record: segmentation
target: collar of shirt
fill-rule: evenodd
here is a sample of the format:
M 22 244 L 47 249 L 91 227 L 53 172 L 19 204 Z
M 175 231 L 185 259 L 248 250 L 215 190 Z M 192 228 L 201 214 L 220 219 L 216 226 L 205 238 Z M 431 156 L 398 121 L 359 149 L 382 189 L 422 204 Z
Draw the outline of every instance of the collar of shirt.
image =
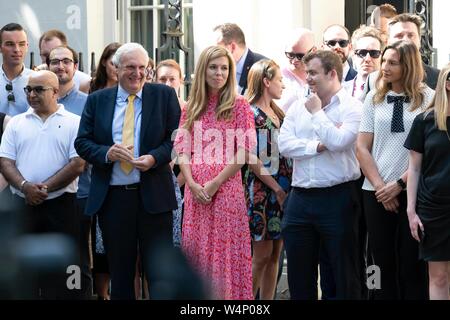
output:
M 32 71 L 32 70 L 26 68 L 24 64 L 22 66 L 22 70 L 20 74 L 15 78 L 13 80 L 9 80 L 9 79 L 6 74 L 3 67 L 3 63 L 2 66 L 1 71 L 2 75 L 7 82 L 13 82 L 15 80 L 24 76 L 28 76 Z
M 119 85 L 118 88 L 117 99 L 120 99 L 120 101 L 127 101 L 129 96 L 130 96 L 130 93 L 129 93 Z M 142 88 L 136 95 L 138 98 L 142 100 Z
M 57 115 L 64 116 L 67 112 L 65 109 L 63 104 L 58 104 L 58 108 L 56 112 L 52 114 L 49 118 L 54 116 Z M 25 113 L 25 116 L 28 117 L 30 116 L 37 117 L 40 119 L 41 119 L 36 113 L 34 109 L 35 108 L 30 107 Z
M 65 96 L 58 98 L 58 101 L 61 101 L 65 99 L 74 93 L 76 88 L 75 83 L 72 88 L 67 92 Z
M 237 82 L 239 85 L 241 74 L 242 76 L 245 61 L 248 55 L 249 50 L 247 47 L 244 53 L 240 59 L 236 64 L 236 74 Z
M 346 96 L 349 96 L 348 92 L 342 86 L 341 89 L 330 99 L 330 103 L 324 107 L 323 108 L 324 112 L 325 111 L 333 107 L 333 106 L 337 106 L 341 104 L 345 99 Z
M 349 65 L 348 61 L 344 61 L 346 62 L 343 65 L 343 75 L 342 82 L 345 82 L 345 80 L 347 76 L 350 69 L 350 65 Z

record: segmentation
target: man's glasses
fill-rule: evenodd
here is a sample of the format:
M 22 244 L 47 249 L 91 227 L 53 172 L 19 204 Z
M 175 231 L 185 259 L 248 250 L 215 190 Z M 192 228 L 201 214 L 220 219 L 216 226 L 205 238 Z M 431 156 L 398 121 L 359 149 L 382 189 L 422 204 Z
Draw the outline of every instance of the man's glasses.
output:
M 305 55 L 306 55 L 312 51 L 314 47 L 313 47 L 305 53 L 286 52 L 285 53 L 286 57 L 291 60 L 295 58 L 300 61 L 303 59 Z
M 331 48 L 334 47 L 335 47 L 336 44 L 339 44 L 340 47 L 343 48 L 347 47 L 349 44 L 349 40 L 327 40 L 329 41 L 324 41 L 325 45 L 326 45 Z
M 26 86 L 24 89 L 25 94 L 28 95 L 32 92 L 34 91 L 37 95 L 41 95 L 44 91 L 53 89 L 55 89 L 51 87 L 37 86 L 36 87 Z
M 59 66 L 62 61 L 63 65 L 67 66 L 75 62 L 73 60 L 68 58 L 63 58 L 65 59 L 51 59 L 49 62 L 51 66 Z
M 13 90 L 13 88 L 12 84 L 8 83 L 9 84 L 6 84 L 5 88 L 8 93 L 7 100 L 9 102 L 15 102 L 15 98 Z
M 363 58 L 365 58 L 369 53 L 370 57 L 375 59 L 380 57 L 381 53 L 381 51 L 379 50 L 371 50 L 361 49 L 357 49 L 356 51 L 355 49 L 355 53 L 358 57 Z

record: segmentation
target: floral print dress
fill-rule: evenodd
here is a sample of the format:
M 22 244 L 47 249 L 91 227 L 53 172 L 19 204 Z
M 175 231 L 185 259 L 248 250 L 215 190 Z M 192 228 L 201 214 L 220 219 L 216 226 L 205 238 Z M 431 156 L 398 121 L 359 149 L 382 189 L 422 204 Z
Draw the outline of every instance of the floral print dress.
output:
M 275 193 L 255 176 L 251 170 L 247 170 L 245 178 L 246 200 L 248 209 L 249 223 L 251 234 L 253 241 L 276 240 L 281 238 L 281 227 L 282 211 L 277 201 Z M 252 106 L 257 134 L 258 149 L 258 157 L 284 191 L 288 193 L 291 185 L 292 171 L 292 161 L 281 156 L 278 150 L 277 143 L 279 130 L 268 116 L 260 109 L 255 105 Z
M 212 298 L 238 300 L 253 299 L 252 284 L 251 240 L 248 225 L 247 211 L 241 175 L 241 171 L 221 185 L 210 204 L 204 205 L 194 199 L 189 188 L 185 188 L 184 211 L 182 233 L 182 248 L 191 264 L 199 273 L 209 287 Z M 231 121 L 216 120 L 215 109 L 218 103 L 218 96 L 210 96 L 208 103 L 207 110 L 196 123 L 190 132 L 179 130 L 174 144 L 175 150 L 179 153 L 192 154 L 191 169 L 193 178 L 196 183 L 203 185 L 218 175 L 227 166 L 226 159 L 233 157 L 238 147 L 253 150 L 256 145 L 256 141 L 253 116 L 248 102 L 239 95 L 236 100 Z M 186 120 L 186 112 L 183 110 L 179 127 L 182 128 Z M 244 132 L 248 133 L 249 139 L 242 139 Z

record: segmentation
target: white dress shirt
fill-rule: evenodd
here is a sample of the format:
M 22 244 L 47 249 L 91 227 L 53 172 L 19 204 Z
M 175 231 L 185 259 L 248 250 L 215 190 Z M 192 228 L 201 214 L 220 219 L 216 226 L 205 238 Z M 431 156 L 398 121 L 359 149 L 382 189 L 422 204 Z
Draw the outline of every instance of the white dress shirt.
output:
M 280 131 L 278 142 L 280 151 L 283 156 L 293 159 L 294 163 L 292 186 L 304 188 L 324 188 L 355 180 L 361 176 L 358 162 L 356 158 L 355 145 L 362 112 L 362 103 L 348 94 L 345 89 L 341 89 L 322 110 L 312 115 L 307 110 L 302 102 L 292 106 L 287 113 Z M 317 148 L 320 142 L 329 150 L 318 153 Z
M 279 107 L 286 113 L 291 106 L 305 100 L 305 97 L 308 92 L 308 87 L 307 83 L 303 81 L 298 77 L 287 67 L 286 67 L 281 70 L 283 78 L 283 82 L 286 88 L 283 90 L 281 98 L 276 102 Z

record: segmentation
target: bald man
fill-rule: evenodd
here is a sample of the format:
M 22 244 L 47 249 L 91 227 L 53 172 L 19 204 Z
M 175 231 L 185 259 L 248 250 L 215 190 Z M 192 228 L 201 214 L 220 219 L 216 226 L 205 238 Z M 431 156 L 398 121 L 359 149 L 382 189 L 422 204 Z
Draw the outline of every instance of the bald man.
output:
M 288 39 L 285 49 L 285 53 L 287 61 L 286 67 L 282 68 L 283 81 L 286 87 L 281 98 L 278 102 L 278 105 L 286 112 L 295 102 L 300 101 L 306 96 L 307 89 L 305 65 L 301 59 L 308 53 L 316 51 L 314 36 L 313 32 L 307 29 L 299 28 L 292 31 Z
M 74 142 L 77 135 L 80 117 L 65 110 L 63 105 L 57 104 L 58 92 L 58 79 L 55 74 L 49 71 L 40 71 L 30 76 L 27 85 L 24 89 L 28 102 L 31 107 L 28 111 L 11 119 L 3 136 L 0 148 L 0 162 L 4 176 L 10 184 L 13 195 L 13 202 L 19 216 L 24 218 L 25 234 L 59 233 L 76 243 L 79 232 L 79 225 L 76 207 L 76 194 L 78 186 L 78 176 L 82 173 L 85 163 L 77 154 L 74 147 Z M 78 265 L 78 261 L 74 260 L 68 266 L 61 267 L 43 282 L 40 274 L 35 275 L 40 279 L 30 292 L 20 292 L 20 296 L 40 299 L 69 299 L 76 296 L 79 289 L 69 290 L 66 283 L 67 279 L 66 269 L 71 265 Z M 50 260 L 47 267 L 52 268 Z

